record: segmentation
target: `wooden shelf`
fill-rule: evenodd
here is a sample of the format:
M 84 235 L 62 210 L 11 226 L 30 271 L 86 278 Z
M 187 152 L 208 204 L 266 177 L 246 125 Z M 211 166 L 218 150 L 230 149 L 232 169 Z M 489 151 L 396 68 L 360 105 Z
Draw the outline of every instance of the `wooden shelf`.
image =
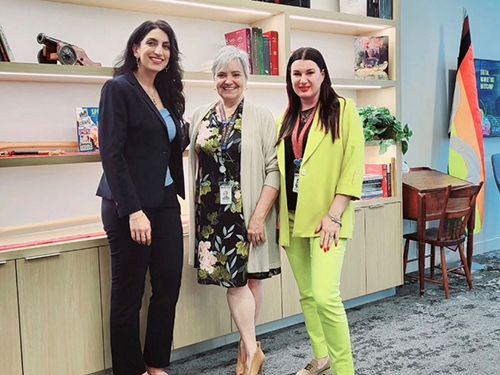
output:
M 365 35 L 396 26 L 396 22 L 392 20 L 333 12 L 327 12 L 319 10 L 303 8 L 297 8 L 290 12 L 290 28 L 293 30 L 299 30 L 346 35 Z
M 91 163 L 100 161 L 100 155 L 97 153 L 76 153 L 74 154 L 65 155 L 39 156 L 34 155 L 32 156 L 22 156 L 0 157 L 0 168 L 7 167 L 41 166 L 42 165 L 70 164 L 81 163 Z
M 2 62 L 0 65 L 0 81 L 37 82 L 68 83 L 96 83 L 101 84 L 112 77 L 112 67 L 91 67 L 73 66 L 30 63 L 10 63 Z M 353 90 L 382 89 L 380 88 L 396 87 L 396 82 L 391 80 L 364 80 L 352 79 L 332 78 L 332 84 L 334 88 Z M 285 88 L 285 76 L 256 75 L 251 75 L 249 79 L 249 88 Z M 213 86 L 213 81 L 211 73 L 203 72 L 184 72 L 184 81 L 186 86 Z
M 264 20 L 269 17 L 283 12 L 283 7 L 270 4 L 252 1 L 216 0 L 203 1 L 199 0 L 110 0 L 104 1 L 100 0 L 43 0 L 46 1 L 78 5 L 113 9 L 145 13 L 162 14 L 167 14 L 171 16 L 227 22 L 242 23 L 250 24 Z
M 391 197 L 374 199 L 362 200 L 358 200 L 354 202 L 355 209 L 364 208 L 366 207 L 371 208 L 379 207 L 384 205 L 393 203 L 397 203 L 401 201 L 399 197 L 395 196 L 397 197 Z
M 10 63 L 4 62 L 0 62 L 0 81 L 36 82 L 69 83 L 103 83 L 107 80 L 112 77 L 112 68 L 108 67 L 97 67 L 75 66 L 52 64 L 26 63 L 14 62 Z
M 252 24 L 262 21 L 279 14 L 285 14 L 290 17 L 290 25 L 291 29 L 350 35 L 361 35 L 396 26 L 396 22 L 391 20 L 318 10 L 306 8 L 251 1 L 218 0 L 203 1 L 199 0 L 95 0 L 43 0 L 47 1 L 87 6 L 100 7 L 130 11 L 163 14 L 187 18 L 202 19 L 216 21 Z

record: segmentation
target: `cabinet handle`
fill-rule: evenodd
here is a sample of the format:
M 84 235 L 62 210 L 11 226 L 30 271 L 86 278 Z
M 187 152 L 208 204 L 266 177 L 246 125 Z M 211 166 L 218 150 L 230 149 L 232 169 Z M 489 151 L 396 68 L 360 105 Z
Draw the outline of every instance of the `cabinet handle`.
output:
M 385 204 L 377 204 L 379 205 L 374 205 L 368 207 L 371 209 L 380 208 L 385 206 Z
M 28 261 L 40 259 L 53 257 L 57 257 L 61 255 L 61 253 L 50 253 L 52 254 L 47 254 L 39 255 L 35 256 L 25 257 L 25 260 Z
M 0 266 L 6 264 L 6 261 L 0 261 Z

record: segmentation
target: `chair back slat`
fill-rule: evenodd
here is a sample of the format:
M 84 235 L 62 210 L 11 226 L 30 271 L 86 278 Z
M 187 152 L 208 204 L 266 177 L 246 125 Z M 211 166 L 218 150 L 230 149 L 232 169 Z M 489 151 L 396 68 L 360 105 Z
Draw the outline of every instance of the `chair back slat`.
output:
M 445 194 L 446 195 L 440 220 L 438 231 L 437 240 L 457 240 L 464 236 L 470 216 L 473 211 L 477 196 L 484 182 L 482 182 L 477 185 L 469 185 L 455 188 L 447 187 Z

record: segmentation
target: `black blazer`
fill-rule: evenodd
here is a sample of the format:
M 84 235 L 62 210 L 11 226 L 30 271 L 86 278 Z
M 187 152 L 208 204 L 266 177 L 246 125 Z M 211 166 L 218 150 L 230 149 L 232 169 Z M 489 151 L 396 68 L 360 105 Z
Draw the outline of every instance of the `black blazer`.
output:
M 181 144 L 181 119 L 175 118 L 175 112 L 168 107 L 177 128 L 177 134 L 174 140 L 170 143 L 164 120 L 131 71 L 106 82 L 102 88 L 99 106 L 99 136 L 100 154 L 104 171 L 96 195 L 115 202 L 120 217 L 142 209 L 142 207 L 156 207 L 162 203 L 167 167 L 169 167 L 177 193 L 184 198 L 185 194 Z M 167 104 L 166 98 L 162 98 L 163 103 Z

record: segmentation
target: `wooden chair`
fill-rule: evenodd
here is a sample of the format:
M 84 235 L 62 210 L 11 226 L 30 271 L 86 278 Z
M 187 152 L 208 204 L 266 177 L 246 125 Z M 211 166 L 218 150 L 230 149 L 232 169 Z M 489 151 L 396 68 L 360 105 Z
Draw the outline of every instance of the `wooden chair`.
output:
M 470 271 L 464 251 L 463 244 L 466 238 L 465 233 L 471 213 L 473 213 L 477 195 L 482 187 L 483 182 L 477 185 L 470 185 L 454 188 L 449 185 L 443 193 L 442 202 L 443 202 L 441 212 L 429 213 L 426 216 L 426 221 L 436 220 L 440 221 L 437 227 L 430 228 L 425 230 L 425 243 L 431 245 L 431 252 L 424 257 L 430 257 L 430 278 L 424 277 L 425 281 L 437 283 L 443 285 L 446 299 L 449 299 L 448 272 L 452 272 L 465 276 L 470 289 L 473 288 Z M 409 234 L 405 234 L 404 261 L 403 270 L 406 277 L 420 278 L 417 276 L 406 274 L 407 263 L 414 261 L 418 261 L 418 257 L 408 261 L 409 243 L 411 240 L 418 241 L 419 237 L 416 232 Z M 445 247 L 454 251 L 458 250 L 461 261 L 461 265 L 451 269 L 447 268 L 445 256 Z M 435 248 L 440 247 L 441 263 L 440 267 L 435 265 Z M 435 268 L 441 269 L 442 273 L 442 280 L 435 279 Z M 425 194 L 422 194 L 423 213 L 425 211 Z

